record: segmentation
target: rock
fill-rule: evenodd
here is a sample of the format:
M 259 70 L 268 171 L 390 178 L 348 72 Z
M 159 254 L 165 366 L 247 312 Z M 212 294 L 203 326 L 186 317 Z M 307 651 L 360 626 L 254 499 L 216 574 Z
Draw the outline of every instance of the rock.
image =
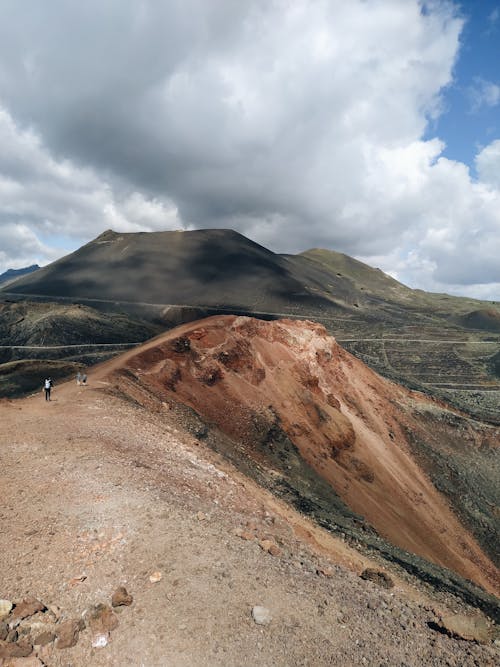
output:
M 199 511 L 200 512 L 197 512 L 196 516 L 199 521 L 202 521 L 206 519 L 207 518 L 205 514 L 203 512 Z
M 7 637 L 9 632 L 9 627 L 7 623 L 1 622 L 0 623 L 0 640 L 6 640 Z
M 56 636 L 54 632 L 49 630 L 46 630 L 35 637 L 33 644 L 36 646 L 43 646 L 49 644 L 55 640 Z
M 281 550 L 279 546 L 273 541 L 268 539 L 264 539 L 259 542 L 259 546 L 265 551 L 266 551 L 273 556 L 278 556 L 281 554 Z
M 329 567 L 318 567 L 316 571 L 317 575 L 321 575 L 329 578 L 333 577 L 334 573 L 333 569 Z
M 13 629 L 8 632 L 6 639 L 6 641 L 10 643 L 16 643 L 19 637 L 17 629 Z
M 45 663 L 40 660 L 37 656 L 33 655 L 29 657 L 11 658 L 6 666 L 7 667 L 44 667 Z
M 246 541 L 250 541 L 254 539 L 254 535 L 250 532 L 241 528 L 237 528 L 235 531 L 235 535 Z
M 47 610 L 48 608 L 48 613 L 52 618 L 56 622 L 61 618 L 62 612 L 61 608 L 54 604 L 52 605 L 48 605 Z
M 25 657 L 31 655 L 33 648 L 31 644 L 27 642 L 23 642 L 11 643 L 4 641 L 0 641 L 0 659 L 6 658 Z
M 1 621 L 9 615 L 12 609 L 13 605 L 11 601 L 4 599 L 0 599 L 0 621 Z
M 91 644 L 93 648 L 101 648 L 105 647 L 108 643 L 109 639 L 109 633 L 99 633 L 94 636 L 92 640 L 92 644 Z
M 254 606 L 251 613 L 252 617 L 256 624 L 263 625 L 268 625 L 272 620 L 272 615 L 269 609 L 262 606 Z
M 105 634 L 115 629 L 118 625 L 118 619 L 112 609 L 107 605 L 100 603 L 88 611 L 89 625 L 94 635 L 101 634 Z
M 372 582 L 383 588 L 389 589 L 393 587 L 394 583 L 391 577 L 382 571 L 370 568 L 367 568 L 362 572 L 360 576 L 363 580 L 367 580 Z
M 129 606 L 133 603 L 133 598 L 122 585 L 116 589 L 117 590 L 113 593 L 111 603 L 112 601 L 112 607 Z
M 149 579 L 151 583 L 158 583 L 162 578 L 162 573 L 158 571 L 154 571 L 150 576 Z
M 82 574 L 76 576 L 69 580 L 68 585 L 71 589 L 80 583 L 84 582 L 87 578 L 86 574 Z
M 57 639 L 55 645 L 56 648 L 61 649 L 69 648 L 75 646 L 79 638 L 79 632 L 84 629 L 85 625 L 81 619 L 71 619 L 60 624 L 56 629 L 56 633 Z
M 481 615 L 469 616 L 461 614 L 445 614 L 440 616 L 436 624 L 439 629 L 450 636 L 470 641 L 476 641 L 482 643 L 487 643 L 490 639 L 490 627 L 485 617 Z
M 29 617 L 33 615 L 38 612 L 45 611 L 46 609 L 45 605 L 35 598 L 27 598 L 21 602 L 22 603 L 17 604 L 12 612 L 12 618 L 21 620 Z

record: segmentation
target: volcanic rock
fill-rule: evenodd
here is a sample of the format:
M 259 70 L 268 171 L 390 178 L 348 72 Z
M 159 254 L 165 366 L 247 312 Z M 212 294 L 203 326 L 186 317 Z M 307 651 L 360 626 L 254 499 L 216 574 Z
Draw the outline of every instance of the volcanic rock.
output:
M 490 627 L 485 617 L 481 615 L 471 616 L 467 616 L 463 614 L 445 614 L 440 617 L 436 625 L 447 634 L 451 636 L 470 641 L 476 641 L 484 644 L 490 640 Z
M 85 625 L 81 619 L 73 619 L 64 622 L 57 626 L 56 633 L 57 639 L 55 643 L 56 648 L 60 649 L 64 649 L 72 647 L 76 645 L 78 641 L 80 631 L 84 629 Z
M 278 556 L 281 554 L 281 550 L 277 544 L 273 541 L 268 539 L 264 539 L 259 542 L 259 546 L 265 551 L 269 553 L 270 555 L 274 556 Z
M 0 621 L 7 617 L 11 611 L 13 606 L 12 602 L 8 600 L 4 599 L 0 599 Z
M 129 606 L 133 603 L 133 597 L 127 591 L 125 587 L 121 586 L 112 594 L 112 607 Z
M 25 657 L 30 655 L 33 651 L 33 647 L 30 643 L 26 642 L 11 643 L 4 641 L 0 641 L 0 659 L 5 658 Z
M 261 625 L 268 625 L 272 620 L 272 615 L 269 609 L 265 607 L 261 606 L 254 606 L 252 609 L 252 617 L 256 624 Z
M 113 630 L 118 626 L 118 618 L 110 607 L 102 603 L 96 604 L 96 606 L 89 610 L 88 616 L 90 628 L 94 634 L 104 634 Z
M 366 568 L 361 574 L 360 577 L 365 580 L 371 581 L 372 582 L 383 588 L 389 589 L 393 587 L 394 583 L 391 577 L 385 573 L 385 572 L 370 568 Z
M 27 598 L 20 603 L 16 605 L 12 613 L 12 619 L 21 619 L 27 618 L 33 615 L 38 612 L 43 611 L 47 608 L 38 600 L 34 598 Z
M 37 646 L 43 646 L 48 644 L 54 641 L 56 637 L 55 632 L 48 630 L 41 633 L 35 637 L 33 643 Z

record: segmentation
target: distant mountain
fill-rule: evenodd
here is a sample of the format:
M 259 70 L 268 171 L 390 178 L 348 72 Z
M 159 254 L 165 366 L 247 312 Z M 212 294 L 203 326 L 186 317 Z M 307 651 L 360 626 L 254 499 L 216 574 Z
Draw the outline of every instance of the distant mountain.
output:
M 109 230 L 73 253 L 45 267 L 35 276 L 25 276 L 9 287 L 9 292 L 36 295 L 142 303 L 238 308 L 248 310 L 295 312 L 301 306 L 316 311 L 324 307 L 334 308 L 335 304 L 309 288 L 304 270 L 278 255 L 231 230 L 210 230 L 120 234 Z
M 7 282 L 28 274 L 32 273 L 40 268 L 38 264 L 35 264 L 30 266 L 19 269 L 9 269 L 0 275 L 0 284 Z
M 324 249 L 312 249 L 296 255 L 277 254 L 236 232 L 226 229 L 206 229 L 193 231 L 119 233 L 108 230 L 76 251 L 43 268 L 0 287 L 0 297 L 16 301 L 32 299 L 66 303 L 80 303 L 107 312 L 122 313 L 167 328 L 208 315 L 230 313 L 258 316 L 267 319 L 290 317 L 319 321 L 350 351 L 378 372 L 409 387 L 426 391 L 452 402 L 482 418 L 499 422 L 500 384 L 491 360 L 499 350 L 500 306 L 495 303 L 411 289 L 381 271 L 344 254 Z

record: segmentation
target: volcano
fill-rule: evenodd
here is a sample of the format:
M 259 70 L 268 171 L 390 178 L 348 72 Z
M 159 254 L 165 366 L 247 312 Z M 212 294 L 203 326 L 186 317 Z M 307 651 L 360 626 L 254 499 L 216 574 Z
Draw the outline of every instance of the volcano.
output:
M 497 490 L 492 463 L 500 441 L 498 428 L 476 425 L 445 406 L 382 378 L 342 348 L 320 324 L 310 322 L 286 320 L 271 322 L 236 316 L 216 316 L 177 328 L 103 366 L 101 371 L 120 393 L 153 411 L 177 411 L 199 439 L 207 441 L 248 474 L 263 483 L 332 530 L 344 530 L 387 554 L 381 543 L 395 545 L 400 562 L 409 565 L 401 553 L 412 554 L 475 583 L 494 594 L 499 592 L 498 570 L 492 560 L 498 553 L 494 512 Z M 463 494 L 446 491 L 445 477 L 453 473 L 468 490 Z M 437 462 L 446 460 L 446 470 L 438 470 Z

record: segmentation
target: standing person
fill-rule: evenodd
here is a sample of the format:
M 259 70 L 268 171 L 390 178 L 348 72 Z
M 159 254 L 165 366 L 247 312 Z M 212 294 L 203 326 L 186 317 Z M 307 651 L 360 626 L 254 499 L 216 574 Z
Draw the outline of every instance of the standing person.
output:
M 76 377 L 76 382 L 78 386 L 81 384 L 82 377 L 80 371 L 78 371 Z
M 53 384 L 51 378 L 47 378 L 44 383 L 45 397 L 45 401 L 50 401 L 51 389 Z

